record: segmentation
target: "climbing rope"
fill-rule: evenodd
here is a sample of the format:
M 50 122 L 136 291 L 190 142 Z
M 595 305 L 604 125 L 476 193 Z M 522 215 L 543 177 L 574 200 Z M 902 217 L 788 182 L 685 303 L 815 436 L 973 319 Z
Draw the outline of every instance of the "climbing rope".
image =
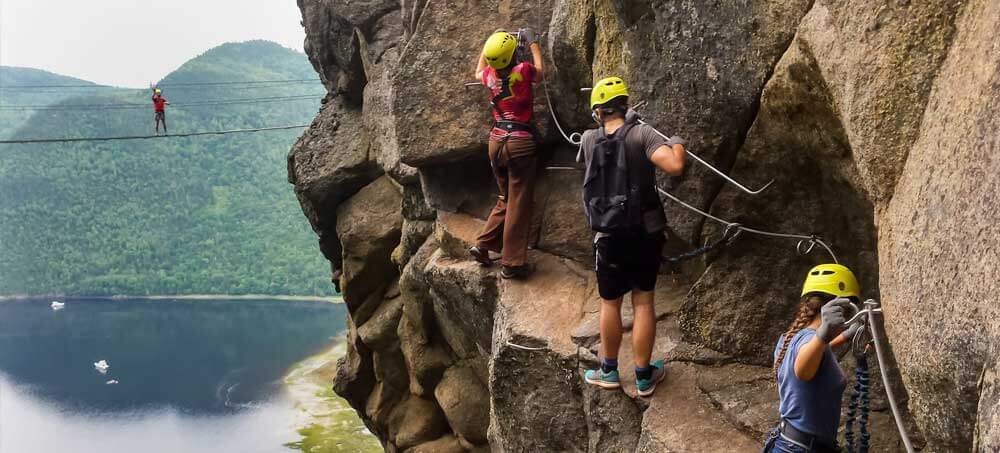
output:
M 839 263 L 838 259 L 830 247 L 817 235 L 807 235 L 780 233 L 770 232 L 758 229 L 747 227 L 735 222 L 730 222 L 705 212 L 685 202 L 657 186 L 659 192 L 673 201 L 694 212 L 707 218 L 723 224 L 728 230 L 734 228 L 739 231 L 765 236 L 780 238 L 795 239 L 800 239 L 795 249 L 801 254 L 807 254 L 811 252 L 817 244 L 823 247 L 829 254 L 835 263 Z

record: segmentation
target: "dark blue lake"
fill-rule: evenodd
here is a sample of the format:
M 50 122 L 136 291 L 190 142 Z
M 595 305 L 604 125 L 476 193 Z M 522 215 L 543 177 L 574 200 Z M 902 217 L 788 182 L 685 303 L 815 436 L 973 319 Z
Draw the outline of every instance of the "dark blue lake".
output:
M 312 355 L 329 349 L 345 329 L 345 307 L 338 303 L 265 300 L 68 300 L 62 310 L 52 310 L 49 301 L 0 301 L 0 452 L 256 452 L 289 451 L 283 444 L 297 440 L 302 416 L 285 390 L 284 378 L 293 365 Z M 102 374 L 94 365 L 104 359 L 110 367 Z

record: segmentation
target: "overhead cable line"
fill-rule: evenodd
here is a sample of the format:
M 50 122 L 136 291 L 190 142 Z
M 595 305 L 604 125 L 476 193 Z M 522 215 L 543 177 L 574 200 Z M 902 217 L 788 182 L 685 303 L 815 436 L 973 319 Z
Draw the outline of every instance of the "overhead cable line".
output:
M 321 79 L 283 79 L 281 80 L 236 81 L 202 82 L 180 82 L 156 84 L 155 87 L 178 87 L 201 86 L 252 85 L 262 85 L 283 84 L 306 83 L 311 82 L 318 83 Z M 0 89 L 9 90 L 22 90 L 66 88 L 93 88 L 100 89 L 141 90 L 145 88 L 137 88 L 117 87 L 105 85 L 87 84 L 51 84 L 47 85 L 0 85 Z
M 294 125 L 258 128 L 246 129 L 237 129 L 218 131 L 208 131 L 188 133 L 159 135 L 131 136 L 102 137 L 80 138 L 31 139 L 0 140 L 0 144 L 27 144 L 50 143 L 89 142 L 150 139 L 203 136 L 212 135 L 222 135 L 231 134 L 294 129 L 307 128 L 311 126 L 308 124 Z
M 62 110 L 100 110 L 123 109 L 150 108 L 151 103 L 128 103 L 126 104 L 72 104 L 62 105 L 58 104 L 44 105 L 0 105 L 0 111 L 7 110 L 35 110 L 39 111 Z M 228 99 L 215 99 L 185 103 L 175 103 L 169 104 L 173 107 L 210 106 L 221 105 L 246 104 L 277 102 L 295 100 L 312 99 L 319 100 L 325 93 L 288 96 L 280 96 L 256 98 Z

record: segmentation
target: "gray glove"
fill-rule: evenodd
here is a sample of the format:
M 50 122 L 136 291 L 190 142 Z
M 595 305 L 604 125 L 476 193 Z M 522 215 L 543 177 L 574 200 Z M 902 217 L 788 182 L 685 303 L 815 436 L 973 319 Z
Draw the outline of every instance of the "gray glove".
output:
M 825 304 L 821 309 L 821 324 L 817 331 L 817 337 L 825 343 L 829 343 L 839 334 L 843 331 L 846 320 L 844 312 L 844 309 L 851 304 L 851 300 L 844 298 L 837 298 Z
M 537 36 L 534 31 L 530 28 L 523 28 L 519 30 L 519 34 L 525 45 L 529 46 L 533 43 L 537 43 L 538 41 Z

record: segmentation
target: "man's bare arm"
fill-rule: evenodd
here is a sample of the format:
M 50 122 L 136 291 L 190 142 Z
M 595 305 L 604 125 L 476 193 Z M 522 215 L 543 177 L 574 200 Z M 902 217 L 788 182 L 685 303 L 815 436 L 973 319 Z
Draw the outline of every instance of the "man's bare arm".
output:
M 671 146 L 663 145 L 655 150 L 650 159 L 656 166 L 671 176 L 677 176 L 682 173 L 685 165 L 686 152 L 683 144 L 675 144 Z

